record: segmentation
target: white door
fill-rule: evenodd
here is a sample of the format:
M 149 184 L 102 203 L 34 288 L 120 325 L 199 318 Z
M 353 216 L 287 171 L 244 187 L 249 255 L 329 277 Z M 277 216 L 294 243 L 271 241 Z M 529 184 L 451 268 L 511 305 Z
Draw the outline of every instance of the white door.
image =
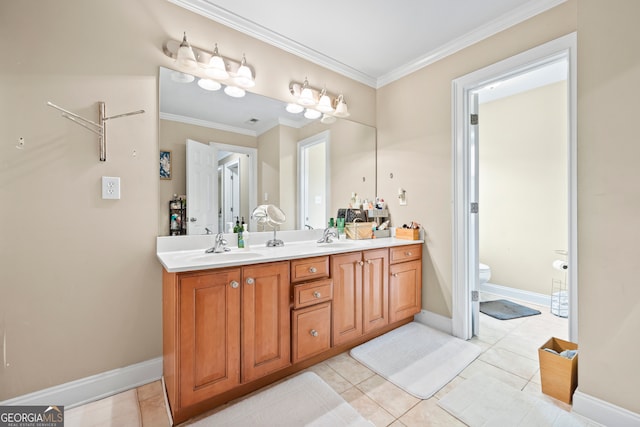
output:
M 298 148 L 299 194 L 299 221 L 298 228 L 312 227 L 322 229 L 326 227 L 328 222 L 329 195 L 328 164 L 329 142 L 327 133 L 324 132 L 299 142 Z
M 217 191 L 218 181 L 216 160 L 217 156 L 215 147 L 187 139 L 186 160 L 187 213 L 187 234 L 206 234 L 208 229 L 212 233 L 218 233 Z
M 224 196 L 223 200 L 224 208 L 225 223 L 231 222 L 236 223 L 236 219 L 241 215 L 240 212 L 240 164 L 237 160 L 224 165 L 223 180 Z

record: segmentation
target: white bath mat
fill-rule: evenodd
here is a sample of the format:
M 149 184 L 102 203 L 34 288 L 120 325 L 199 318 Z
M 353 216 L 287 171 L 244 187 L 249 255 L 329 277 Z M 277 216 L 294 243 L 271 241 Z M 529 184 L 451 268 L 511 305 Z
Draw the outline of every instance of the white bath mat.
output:
M 412 322 L 357 347 L 351 350 L 351 356 L 389 381 L 411 394 L 421 399 L 428 399 L 449 382 L 481 353 L 481 349 L 476 345 L 431 328 L 417 322 Z
M 190 426 L 204 427 L 208 426 L 267 427 L 289 427 L 312 426 L 316 427 L 352 426 L 373 427 L 374 425 L 365 419 L 337 393 L 317 375 L 311 372 L 306 372 L 265 390 L 195 423 Z
M 437 404 L 470 427 L 501 427 L 505 426 L 522 427 L 581 427 L 587 425 L 570 413 L 563 410 L 549 402 L 544 401 L 519 390 L 494 378 L 479 374 L 466 380 L 444 396 Z

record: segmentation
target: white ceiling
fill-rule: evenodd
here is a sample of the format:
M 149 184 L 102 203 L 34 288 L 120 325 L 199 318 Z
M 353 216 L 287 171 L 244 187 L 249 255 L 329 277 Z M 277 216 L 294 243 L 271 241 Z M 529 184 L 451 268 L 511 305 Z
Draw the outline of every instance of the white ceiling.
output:
M 325 0 L 311 3 L 303 0 L 168 0 L 173 3 L 195 12 L 375 88 L 383 86 L 433 62 L 564 2 L 565 0 L 350 0 Z

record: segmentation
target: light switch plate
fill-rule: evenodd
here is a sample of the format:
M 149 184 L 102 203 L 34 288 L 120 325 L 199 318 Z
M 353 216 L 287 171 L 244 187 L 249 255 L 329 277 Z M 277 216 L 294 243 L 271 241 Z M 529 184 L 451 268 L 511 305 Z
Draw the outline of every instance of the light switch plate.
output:
M 120 177 L 110 177 L 102 176 L 102 199 L 120 199 Z

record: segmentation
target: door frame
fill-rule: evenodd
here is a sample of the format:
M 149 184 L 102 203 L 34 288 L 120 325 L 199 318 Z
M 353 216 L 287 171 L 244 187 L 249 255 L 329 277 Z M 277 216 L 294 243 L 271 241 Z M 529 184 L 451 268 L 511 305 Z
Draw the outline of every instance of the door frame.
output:
M 304 229 L 306 221 L 303 208 L 307 194 L 305 192 L 305 186 L 303 182 L 303 178 L 307 178 L 305 175 L 306 171 L 303 162 L 303 155 L 306 149 L 313 146 L 321 143 L 325 143 L 325 202 L 325 224 L 330 216 L 331 184 L 329 181 L 330 173 L 330 131 L 326 130 L 304 139 L 297 142 L 297 172 L 298 194 L 298 203 L 297 207 L 298 213 L 298 229 Z
M 453 219 L 452 291 L 452 332 L 454 336 L 464 339 L 469 339 L 473 336 L 471 291 L 478 282 L 477 268 L 471 268 L 470 244 L 472 240 L 471 233 L 478 233 L 471 228 L 470 197 L 471 178 L 469 171 L 472 159 L 468 144 L 470 132 L 469 115 L 469 93 L 491 83 L 562 58 L 566 58 L 568 62 L 567 88 L 568 94 L 568 192 L 569 196 L 568 205 L 568 249 L 569 325 L 569 340 L 576 341 L 578 336 L 578 320 L 577 227 L 577 34 L 574 32 L 456 79 L 452 81 L 453 189 L 454 200 Z

